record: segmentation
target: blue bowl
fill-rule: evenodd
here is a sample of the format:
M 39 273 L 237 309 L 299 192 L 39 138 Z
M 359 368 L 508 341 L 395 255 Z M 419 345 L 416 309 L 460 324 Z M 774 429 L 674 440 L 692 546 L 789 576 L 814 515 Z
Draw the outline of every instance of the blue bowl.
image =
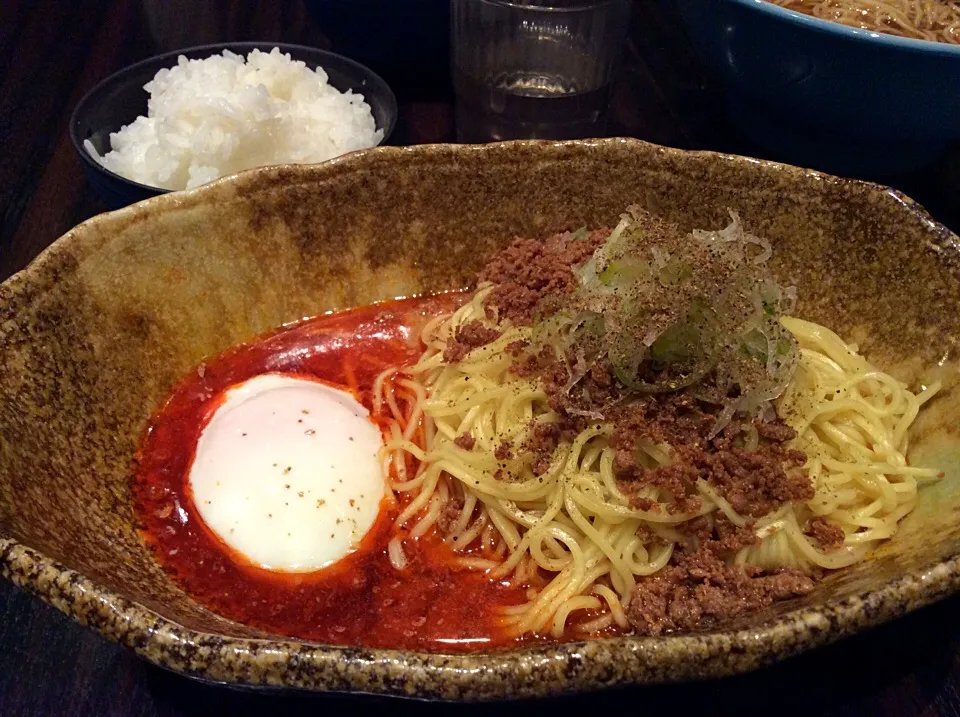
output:
M 897 37 L 854 28 L 787 10 L 764 0 L 678 0 L 690 36 L 710 69 L 721 75 L 729 88 L 728 111 L 734 123 L 773 158 L 838 174 L 883 176 L 916 169 L 930 164 L 953 141 L 960 139 L 960 46 Z
M 143 87 L 162 68 L 174 66 L 180 54 L 190 59 L 200 59 L 221 53 L 225 49 L 244 56 L 254 49 L 268 52 L 275 46 L 295 60 L 303 61 L 311 68 L 322 67 L 327 74 L 330 85 L 341 91 L 351 90 L 362 95 L 370 106 L 377 128 L 384 131 L 383 144 L 388 140 L 397 120 L 398 108 L 394 94 L 384 80 L 368 68 L 346 57 L 310 47 L 274 42 L 237 42 L 213 44 L 174 51 L 147 59 L 123 69 L 103 80 L 81 99 L 73 112 L 69 126 L 71 140 L 80 158 L 85 175 L 98 194 L 111 210 L 170 191 L 129 180 L 105 168 L 90 155 L 84 145 L 84 140 L 89 140 L 101 156 L 110 150 L 110 135 L 146 113 L 148 96 Z

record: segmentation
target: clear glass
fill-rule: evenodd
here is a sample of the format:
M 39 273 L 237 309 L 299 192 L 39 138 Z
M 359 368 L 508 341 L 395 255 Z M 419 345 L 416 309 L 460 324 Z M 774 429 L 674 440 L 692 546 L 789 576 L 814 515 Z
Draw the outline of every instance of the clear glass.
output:
M 456 115 L 458 141 L 470 143 L 529 138 L 566 139 L 600 136 L 605 133 L 612 85 L 621 58 L 632 0 L 603 0 L 595 3 L 582 0 L 555 0 L 551 3 L 495 0 L 451 0 L 451 66 L 457 102 Z

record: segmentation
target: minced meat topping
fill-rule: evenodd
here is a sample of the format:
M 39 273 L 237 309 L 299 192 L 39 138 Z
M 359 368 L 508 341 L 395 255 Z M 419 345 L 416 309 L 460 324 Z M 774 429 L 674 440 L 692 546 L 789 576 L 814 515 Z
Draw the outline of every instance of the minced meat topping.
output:
M 475 444 L 475 439 L 470 433 L 463 433 L 455 438 L 454 441 L 455 445 L 465 450 L 472 450 Z
M 837 550 L 843 545 L 845 537 L 844 531 L 840 526 L 828 523 L 825 519 L 818 517 L 808 521 L 805 532 L 805 534 L 812 538 L 824 552 L 829 552 Z
M 716 623 L 768 606 L 778 600 L 805 595 L 814 589 L 815 583 L 811 577 L 794 570 L 786 569 L 764 574 L 756 567 L 731 565 L 725 560 L 711 542 L 699 551 L 678 550 L 670 564 L 653 575 L 642 579 L 635 587 L 627 608 L 627 618 L 639 634 L 656 635 L 671 631 L 689 631 L 707 628 Z
M 500 331 L 486 326 L 478 320 L 474 320 L 456 329 L 454 340 L 448 343 L 443 355 L 444 360 L 450 363 L 455 363 L 461 361 L 474 349 L 496 340 L 501 335 Z
M 807 456 L 788 446 L 797 434 L 774 413 L 770 400 L 787 384 L 797 353 L 795 340 L 778 322 L 788 298 L 758 266 L 764 259 L 760 240 L 742 232 L 738 221 L 716 236 L 683 235 L 676 226 L 632 208 L 617 229 L 558 234 L 544 241 L 517 239 L 488 263 L 477 278 L 495 285 L 485 299 L 486 320 L 534 327 L 531 341 L 514 341 L 505 348 L 514 375 L 537 379 L 555 416 L 548 422 L 533 420 L 527 443 L 517 455 L 537 476 L 548 472 L 559 443 L 571 441 L 590 425 L 609 424 L 617 486 L 636 509 L 695 516 L 702 507 L 700 483 L 706 483 L 748 522 L 742 530 L 713 516 L 689 519 L 672 527 L 682 538 L 666 568 L 639 581 L 628 603 L 628 619 L 637 632 L 647 634 L 696 629 L 814 589 L 812 577 L 790 570 L 769 572 L 733 564 L 734 553 L 756 540 L 751 522 L 790 501 L 807 501 L 815 489 L 803 468 Z M 443 355 L 446 361 L 461 361 L 472 349 L 499 338 L 500 332 L 476 321 L 461 327 Z M 843 543 L 843 530 L 815 518 L 804 530 L 824 550 L 836 549 Z M 496 459 L 514 458 L 514 447 L 505 441 L 496 448 Z M 455 439 L 462 448 L 473 447 L 467 435 Z M 686 241 L 696 243 L 688 253 L 678 250 Z M 650 486 L 657 488 L 658 501 L 649 498 Z M 495 477 L 510 479 L 501 465 Z M 746 289 L 759 293 L 745 298 Z M 732 294 L 723 285 L 738 287 Z
M 580 239 L 571 239 L 571 233 L 562 233 L 543 241 L 519 238 L 486 264 L 477 277 L 480 282 L 489 281 L 496 285 L 487 298 L 486 307 L 500 319 L 508 319 L 519 325 L 528 325 L 533 323 L 541 303 L 552 298 L 570 293 L 578 284 L 572 267 L 586 261 L 610 234 L 610 229 L 599 229 Z

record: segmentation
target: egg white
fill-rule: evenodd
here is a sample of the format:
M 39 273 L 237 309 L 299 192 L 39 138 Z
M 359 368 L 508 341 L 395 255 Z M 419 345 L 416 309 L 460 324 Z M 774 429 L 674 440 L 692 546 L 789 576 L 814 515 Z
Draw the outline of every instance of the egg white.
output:
M 333 564 L 356 549 L 377 518 L 386 487 L 378 456 L 383 439 L 380 431 L 371 421 L 367 410 L 348 393 L 316 381 L 277 374 L 264 374 L 230 388 L 201 434 L 187 480 L 200 518 L 223 542 L 257 566 L 273 571 L 296 572 L 314 571 Z

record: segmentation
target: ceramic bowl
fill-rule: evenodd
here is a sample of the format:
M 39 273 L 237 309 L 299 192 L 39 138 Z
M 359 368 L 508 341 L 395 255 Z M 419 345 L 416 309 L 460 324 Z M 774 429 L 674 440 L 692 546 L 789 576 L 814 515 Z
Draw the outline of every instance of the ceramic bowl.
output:
M 947 80 L 960 74 L 960 45 L 904 38 L 868 31 L 816 18 L 761 0 L 679 0 L 679 7 L 690 35 L 707 66 L 721 76 L 729 88 L 728 109 L 732 121 L 771 157 L 848 176 L 888 176 L 926 166 L 960 136 L 960 92 L 956 81 Z
M 93 218 L 65 235 L 22 272 L 0 286 L 0 574 L 106 637 L 131 648 L 148 661 L 187 675 L 225 683 L 467 700 L 528 696 L 720 676 L 750 670 L 852 634 L 953 593 L 960 587 L 960 402 L 957 349 L 960 332 L 960 242 L 905 196 L 892 190 L 757 160 L 661 148 L 633 140 L 595 140 L 569 143 L 525 142 L 490 145 L 372 149 L 320 165 L 258 169 Z M 870 560 L 830 576 L 810 595 L 698 634 L 615 638 L 464 656 L 329 646 L 273 636 L 212 614 L 172 584 L 138 538 L 128 490 L 134 452 L 149 417 L 176 380 L 207 357 L 287 321 L 381 299 L 466 286 L 487 255 L 517 235 L 544 236 L 560 230 L 609 224 L 636 201 L 690 228 L 723 226 L 730 207 L 776 247 L 773 268 L 783 282 L 799 287 L 798 315 L 827 324 L 860 345 L 869 358 L 906 381 L 924 381 L 937 374 L 946 386 L 912 428 L 913 462 L 942 468 L 945 478 L 925 491 L 898 535 Z
M 148 94 L 143 88 L 161 69 L 175 66 L 180 55 L 190 59 L 203 59 L 227 50 L 245 56 L 255 49 L 269 53 L 275 46 L 296 61 L 305 62 L 310 69 L 321 68 L 327 73 L 329 85 L 343 92 L 349 90 L 362 95 L 370 106 L 377 128 L 385 132 L 381 144 L 388 140 L 396 124 L 398 108 L 394 94 L 384 80 L 368 68 L 344 56 L 310 47 L 285 43 L 261 42 L 235 42 L 213 44 L 172 51 L 142 61 L 125 68 L 104 79 L 83 97 L 74 110 L 69 125 L 70 137 L 87 179 L 109 208 L 114 209 L 170 191 L 128 179 L 105 168 L 88 151 L 84 143 L 88 139 L 101 156 L 110 151 L 110 135 L 147 113 Z

